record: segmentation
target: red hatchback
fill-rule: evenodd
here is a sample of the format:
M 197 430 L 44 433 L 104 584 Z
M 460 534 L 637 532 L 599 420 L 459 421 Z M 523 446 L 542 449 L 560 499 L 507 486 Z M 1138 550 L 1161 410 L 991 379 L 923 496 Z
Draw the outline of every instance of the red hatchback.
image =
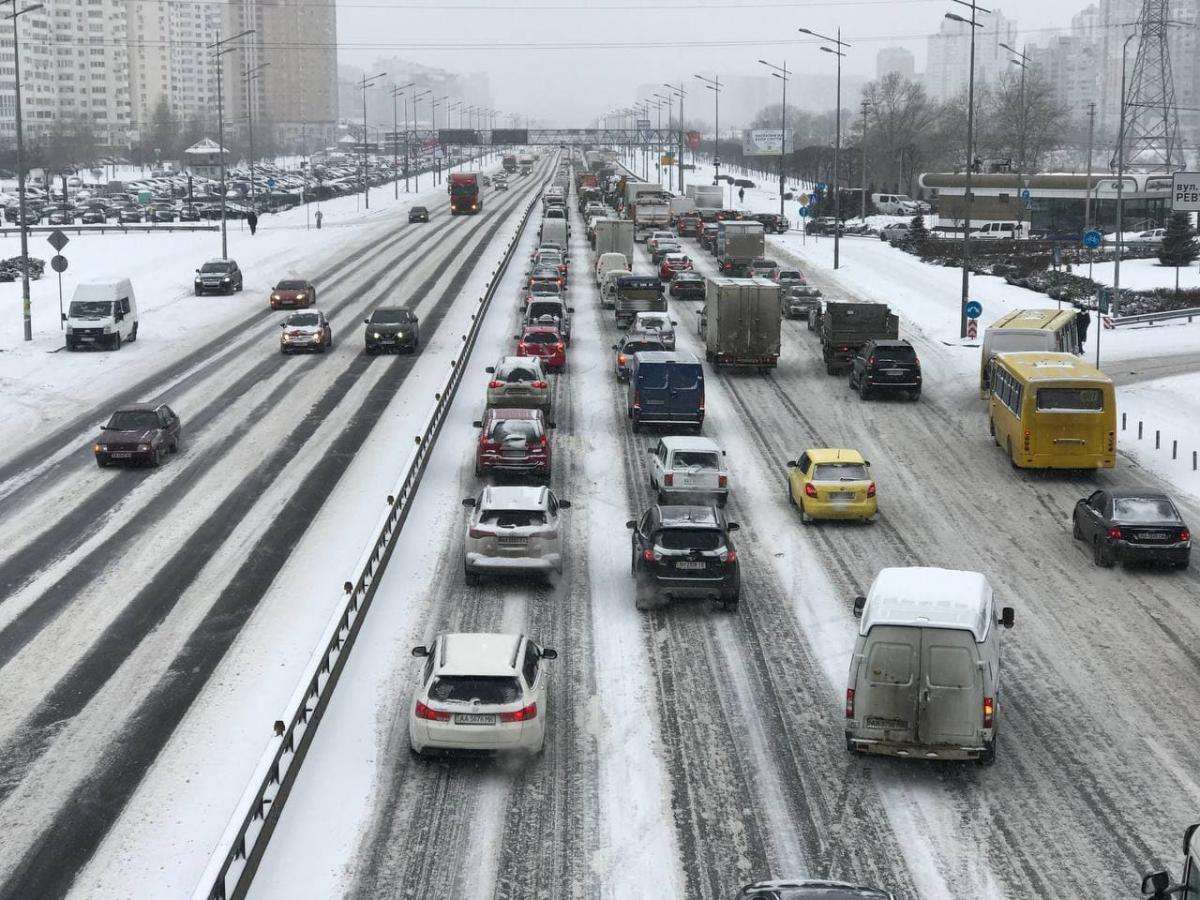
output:
M 535 356 L 541 358 L 546 368 L 558 371 L 565 369 L 567 363 L 566 346 L 557 327 L 546 325 L 529 325 L 524 327 L 520 335 L 516 336 L 517 341 L 516 356 Z
M 547 429 L 555 427 L 546 421 L 543 412 L 537 409 L 511 408 L 488 408 L 483 419 L 474 423 L 482 432 L 476 449 L 475 474 L 481 477 L 489 473 L 500 474 L 527 475 L 546 479 L 550 477 L 552 457 Z
M 659 273 L 660 280 L 665 281 L 671 281 L 677 273 L 692 270 L 693 266 L 692 261 L 686 255 L 680 254 L 667 254 L 663 259 L 660 266 Z

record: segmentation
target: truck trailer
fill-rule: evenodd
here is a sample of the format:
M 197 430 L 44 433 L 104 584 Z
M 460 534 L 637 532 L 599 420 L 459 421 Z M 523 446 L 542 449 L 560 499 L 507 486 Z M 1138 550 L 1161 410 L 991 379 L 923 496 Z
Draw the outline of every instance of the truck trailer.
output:
M 627 260 L 632 261 L 634 257 L 634 222 L 627 220 L 603 217 L 595 219 L 593 225 L 594 249 L 598 257 L 602 253 L 616 252 L 624 254 Z
M 707 360 L 716 368 L 723 366 L 754 366 L 764 370 L 777 366 L 781 347 L 781 310 L 778 285 L 771 280 L 760 278 L 734 278 L 718 277 L 707 279 L 704 312 L 701 319 L 701 329 L 705 340 Z
M 886 304 L 865 302 L 836 302 L 826 302 L 820 318 L 820 333 L 823 357 L 828 375 L 833 375 L 848 368 L 859 350 L 871 340 L 892 340 L 898 338 L 898 317 L 892 313 Z
M 750 276 L 752 260 L 765 256 L 765 230 L 761 223 L 750 221 L 730 221 L 719 222 L 717 236 L 716 251 L 717 263 L 722 275 L 737 278 Z

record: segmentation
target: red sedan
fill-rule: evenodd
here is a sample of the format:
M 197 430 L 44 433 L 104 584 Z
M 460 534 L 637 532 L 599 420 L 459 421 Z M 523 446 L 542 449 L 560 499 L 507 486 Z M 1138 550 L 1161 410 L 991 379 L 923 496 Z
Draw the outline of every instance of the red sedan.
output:
M 539 356 L 547 368 L 557 371 L 565 369 L 567 363 L 566 346 L 558 329 L 549 325 L 526 325 L 517 339 L 516 356 Z
M 667 254 L 663 259 L 660 265 L 659 276 L 662 281 L 671 281 L 678 272 L 691 271 L 693 267 L 692 261 L 685 254 Z

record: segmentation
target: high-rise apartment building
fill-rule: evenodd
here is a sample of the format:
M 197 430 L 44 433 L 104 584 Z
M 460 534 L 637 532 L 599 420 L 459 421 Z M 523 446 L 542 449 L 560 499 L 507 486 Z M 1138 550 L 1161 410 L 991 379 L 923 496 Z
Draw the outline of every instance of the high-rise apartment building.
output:
M 915 61 L 914 56 L 908 49 L 901 47 L 886 47 L 878 51 L 876 57 L 876 78 L 881 79 L 890 74 L 895 74 L 907 79 L 913 78 L 915 73 Z
M 956 96 L 967 88 L 970 68 L 970 25 L 943 18 L 940 31 L 927 39 L 927 68 L 925 78 L 927 92 L 933 100 L 946 100 Z M 1006 18 L 1001 11 L 996 10 L 990 14 L 980 16 L 975 38 L 975 78 L 977 84 L 989 83 L 1011 68 L 1009 53 L 998 46 L 1001 42 L 1017 46 L 1018 37 L 1016 23 Z

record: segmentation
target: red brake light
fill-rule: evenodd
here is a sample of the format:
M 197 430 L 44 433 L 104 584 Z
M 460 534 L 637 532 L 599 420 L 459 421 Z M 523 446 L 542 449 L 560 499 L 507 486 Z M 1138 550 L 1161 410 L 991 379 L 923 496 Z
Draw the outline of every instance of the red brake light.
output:
M 920 366 L 920 362 L 918 358 L 914 358 L 914 365 L 919 368 Z
M 643 561 L 648 562 L 653 562 L 655 557 L 653 549 L 644 549 L 642 555 Z
M 618 354 L 618 364 L 624 366 L 626 363 L 626 358 L 624 354 Z
M 876 484 L 873 482 L 871 482 L 868 487 L 867 492 L 867 496 L 868 498 L 876 496 Z
M 541 380 L 532 382 L 532 387 L 536 389 L 544 389 L 548 387 L 548 383 Z
M 738 558 L 736 550 L 728 550 L 721 555 L 722 562 L 727 563 L 736 563 Z
M 1120 527 L 1111 527 L 1106 532 L 1106 537 L 1110 540 L 1120 540 L 1122 537 L 1122 531 Z
M 872 355 L 868 359 L 868 365 L 875 365 L 876 363 L 876 357 Z
M 665 473 L 663 477 L 663 482 L 664 486 L 673 486 L 673 473 Z
M 983 698 L 983 728 L 989 728 L 993 727 L 994 717 L 994 698 L 990 697 Z
M 421 701 L 417 701 L 415 710 L 416 718 L 434 721 L 446 722 L 451 720 L 451 713 L 431 709 Z
M 807 482 L 804 487 L 805 495 L 809 497 L 816 498 L 817 496 L 817 491 L 815 487 L 811 482 Z
M 537 708 L 536 703 L 532 703 L 527 706 L 519 710 L 512 712 L 503 712 L 499 714 L 499 722 L 522 722 L 536 718 L 537 714 Z
M 727 488 L 727 476 L 723 474 L 718 476 L 718 488 Z
M 1190 531 L 1185 528 L 1180 530 L 1178 540 L 1182 542 L 1190 541 Z
M 488 384 L 488 389 L 497 389 L 503 387 L 505 383 L 501 381 L 497 380 L 491 380 Z
M 846 692 L 845 713 L 845 717 L 852 720 L 855 716 L 855 690 L 852 688 L 848 688 Z
M 468 531 L 469 537 L 477 539 L 489 537 L 489 532 L 479 529 L 471 527 Z

